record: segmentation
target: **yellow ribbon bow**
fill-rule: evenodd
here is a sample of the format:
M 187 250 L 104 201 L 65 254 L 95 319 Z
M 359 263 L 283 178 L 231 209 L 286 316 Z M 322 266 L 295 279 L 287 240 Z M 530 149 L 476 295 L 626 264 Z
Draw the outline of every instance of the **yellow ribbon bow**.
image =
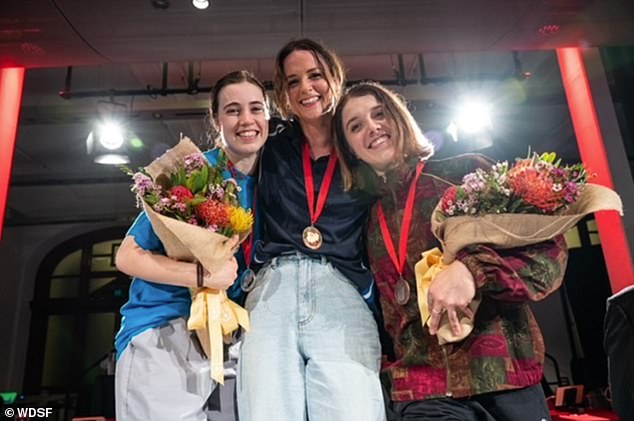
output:
M 431 320 L 431 313 L 428 304 L 428 291 L 434 277 L 447 266 L 443 262 L 443 255 L 439 248 L 433 248 L 422 253 L 422 257 L 420 261 L 416 263 L 415 268 L 417 291 L 417 297 L 419 310 L 423 327 L 428 326 Z M 453 334 L 448 319 L 447 314 L 443 312 L 437 334 L 438 341 L 441 346 L 446 343 L 457 342 L 463 339 L 471 333 L 473 329 L 473 320 L 466 316 L 460 317 L 460 322 L 462 329 L 462 334 L 458 335 Z M 469 306 L 474 314 L 479 304 L 480 299 L 474 299 Z
M 248 331 L 250 327 L 248 312 L 243 308 L 229 299 L 224 290 L 205 288 L 198 288 L 192 300 L 188 329 L 196 331 L 205 352 L 210 360 L 211 372 L 211 378 L 224 385 L 223 337 L 229 335 L 241 326 Z

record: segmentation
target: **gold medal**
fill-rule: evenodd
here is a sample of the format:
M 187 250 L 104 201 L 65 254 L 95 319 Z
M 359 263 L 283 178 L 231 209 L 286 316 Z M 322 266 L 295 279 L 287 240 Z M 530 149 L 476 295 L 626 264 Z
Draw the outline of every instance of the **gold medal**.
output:
M 321 232 L 315 227 L 311 225 L 305 228 L 302 235 L 303 241 L 306 246 L 307 247 L 313 250 L 318 250 L 321 246 L 323 241 Z
M 410 287 L 408 282 L 403 278 L 399 278 L 395 286 L 394 292 L 395 296 L 396 304 L 403 305 L 407 304 L 410 298 Z
M 310 147 L 308 142 L 304 142 L 302 154 L 304 178 L 305 189 L 311 225 L 306 227 L 303 231 L 302 236 L 303 242 L 306 247 L 312 250 L 317 250 L 322 246 L 323 240 L 322 233 L 314 226 L 325 207 L 332 180 L 333 180 L 337 163 L 337 157 L 333 150 L 330 154 L 326 170 L 323 177 L 316 204 L 315 201 L 314 181 L 312 167 L 312 161 L 310 155 Z

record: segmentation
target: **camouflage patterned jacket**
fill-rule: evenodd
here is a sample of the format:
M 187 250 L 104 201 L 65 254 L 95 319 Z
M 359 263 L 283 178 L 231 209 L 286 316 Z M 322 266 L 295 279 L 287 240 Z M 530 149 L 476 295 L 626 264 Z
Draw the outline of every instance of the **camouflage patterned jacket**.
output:
M 449 159 L 427 162 L 417 184 L 414 212 L 408 242 L 408 254 L 404 276 L 410 284 L 412 296 L 406 306 L 399 305 L 387 297 L 394 297 L 390 292 L 399 276 L 386 250 L 377 217 L 376 206 L 373 210 L 368 228 L 368 249 L 370 264 L 380 291 L 385 329 L 393 341 L 394 360 L 385 359 L 383 367 L 391 382 L 391 396 L 394 401 L 419 400 L 449 396 L 457 398 L 538 384 L 543 376 L 544 342 L 539 328 L 529 307 L 529 302 L 543 299 L 561 285 L 567 260 L 567 251 L 563 237 L 531 246 L 497 251 L 482 245 L 470 247 L 460 252 L 457 257 L 470 269 L 483 300 L 476 314 L 474 331 L 463 341 L 441 347 L 422 325 L 415 295 L 414 265 L 420 258 L 422 251 L 438 246 L 438 242 L 430 231 L 430 215 L 445 189 L 452 184 L 460 184 L 463 176 L 477 167 L 488 168 L 492 163 L 482 155 L 468 154 Z M 390 172 L 376 183 L 394 244 L 398 244 L 404 206 L 415 166 L 413 162 L 400 169 Z

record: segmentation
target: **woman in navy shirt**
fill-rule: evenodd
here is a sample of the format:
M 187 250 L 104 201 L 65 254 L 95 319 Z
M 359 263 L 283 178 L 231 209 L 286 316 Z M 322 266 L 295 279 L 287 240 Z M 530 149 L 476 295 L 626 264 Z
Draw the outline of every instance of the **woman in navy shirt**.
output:
M 261 156 L 261 176 L 258 182 L 258 215 L 264 227 L 263 240 L 256 245 L 254 261 L 260 267 L 253 290 L 247 295 L 245 307 L 250 311 L 251 329 L 245 335 L 239 364 L 238 387 L 238 405 L 240 420 L 319 421 L 380 421 L 385 419 L 382 394 L 378 375 L 381 355 L 377 327 L 371 308 L 374 302 L 372 275 L 363 264 L 364 248 L 362 232 L 373 197 L 344 191 L 333 145 L 331 122 L 334 109 L 344 87 L 344 71 L 336 55 L 311 39 L 291 41 L 281 49 L 276 58 L 275 91 L 276 102 L 283 116 L 293 120 L 276 126 Z

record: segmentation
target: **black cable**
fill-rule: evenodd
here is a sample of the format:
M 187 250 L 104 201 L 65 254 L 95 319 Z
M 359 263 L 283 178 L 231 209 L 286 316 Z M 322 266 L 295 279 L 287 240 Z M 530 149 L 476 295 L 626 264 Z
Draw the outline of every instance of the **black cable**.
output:
M 67 23 L 72 30 L 93 52 L 109 62 L 113 61 L 105 56 L 100 52 L 93 46 L 88 41 L 77 29 L 68 18 L 59 6 L 55 0 L 52 0 L 52 3 L 57 11 L 59 12 L 62 17 Z

